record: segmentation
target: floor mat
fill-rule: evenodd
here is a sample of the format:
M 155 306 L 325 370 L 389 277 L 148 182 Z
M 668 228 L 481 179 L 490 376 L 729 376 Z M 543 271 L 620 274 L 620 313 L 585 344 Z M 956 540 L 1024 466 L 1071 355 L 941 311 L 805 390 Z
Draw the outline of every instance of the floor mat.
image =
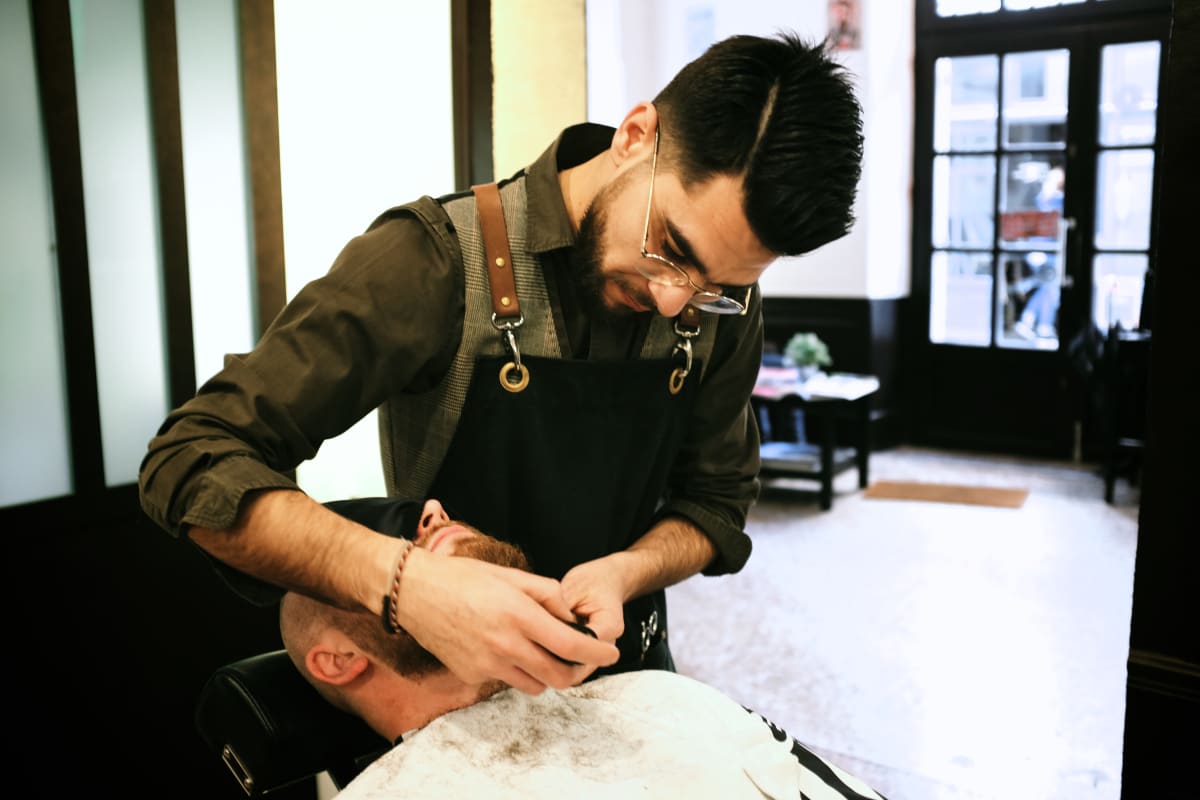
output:
M 876 481 L 863 493 L 867 498 L 913 500 L 931 502 L 955 503 L 1012 508 L 1020 508 L 1029 494 L 1027 489 L 900 481 Z

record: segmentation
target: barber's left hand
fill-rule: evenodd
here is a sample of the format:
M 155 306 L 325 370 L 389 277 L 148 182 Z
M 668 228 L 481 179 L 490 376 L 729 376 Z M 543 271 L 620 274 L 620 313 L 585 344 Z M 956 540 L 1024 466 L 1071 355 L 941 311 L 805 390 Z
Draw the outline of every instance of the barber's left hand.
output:
M 561 581 L 562 592 L 564 599 L 573 612 L 601 639 L 614 644 L 624 631 L 623 605 L 627 597 L 623 571 L 620 564 L 622 552 L 580 564 L 565 574 Z

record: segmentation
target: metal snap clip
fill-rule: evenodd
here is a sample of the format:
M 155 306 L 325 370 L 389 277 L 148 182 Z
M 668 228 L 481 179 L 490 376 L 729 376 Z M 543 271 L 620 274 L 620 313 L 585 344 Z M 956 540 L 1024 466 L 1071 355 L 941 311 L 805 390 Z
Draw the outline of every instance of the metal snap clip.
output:
M 527 368 L 522 366 L 520 351 L 513 331 L 524 323 L 524 317 L 522 313 L 516 320 L 499 320 L 494 312 L 491 320 L 494 327 L 501 332 L 502 341 L 506 349 L 514 360 L 502 366 L 499 375 L 500 384 L 506 390 L 513 393 L 519 393 L 527 387 L 529 382 L 529 372 Z M 517 379 L 513 380 L 512 373 L 515 369 L 517 373 Z
M 685 363 L 682 368 L 676 367 L 670 375 L 668 387 L 671 394 L 676 395 L 681 391 L 685 380 L 692 368 L 693 358 L 692 344 L 689 336 L 677 342 L 672 354 L 682 351 L 685 357 Z
M 654 642 L 658 629 L 658 618 L 657 611 L 652 611 L 648 619 L 641 622 L 641 635 L 640 639 L 641 649 L 640 657 L 642 662 L 644 662 L 647 652 Z

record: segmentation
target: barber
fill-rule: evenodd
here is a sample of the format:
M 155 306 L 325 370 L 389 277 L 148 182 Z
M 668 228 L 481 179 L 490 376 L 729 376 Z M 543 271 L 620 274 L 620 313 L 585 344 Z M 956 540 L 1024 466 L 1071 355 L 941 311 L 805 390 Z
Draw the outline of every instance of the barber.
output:
M 743 523 L 758 490 L 758 440 L 748 401 L 761 359 L 762 323 L 757 279 L 777 255 L 805 253 L 847 232 L 861 161 L 861 113 L 846 76 L 821 47 L 783 37 L 736 37 L 719 43 L 682 71 L 653 102 L 635 105 L 616 129 L 587 125 L 567 129 L 533 165 L 491 192 L 424 199 L 387 211 L 342 251 L 329 273 L 299 291 L 249 354 L 229 356 L 223 370 L 165 420 L 144 458 L 139 481 L 143 508 L 160 526 L 197 544 L 242 595 L 270 603 L 286 588 L 378 614 L 384 627 L 403 628 L 465 682 L 498 679 L 529 693 L 576 684 L 594 672 L 673 666 L 667 644 L 664 588 L 698 572 L 717 574 L 739 570 L 751 552 Z M 389 495 L 441 498 L 450 514 L 525 549 L 537 575 L 512 574 L 470 559 L 437 558 L 344 519 L 307 497 L 285 474 L 376 407 Z M 584 635 L 559 620 L 584 620 L 598 638 Z

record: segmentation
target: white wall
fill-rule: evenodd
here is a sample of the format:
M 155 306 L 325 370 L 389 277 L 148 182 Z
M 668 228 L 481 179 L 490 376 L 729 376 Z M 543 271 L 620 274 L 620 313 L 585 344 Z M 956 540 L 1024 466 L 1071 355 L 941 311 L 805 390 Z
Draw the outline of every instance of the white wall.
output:
M 584 1 L 580 0 L 504 0 L 492 3 L 493 97 L 493 138 L 494 176 L 498 179 L 506 178 L 536 159 L 564 127 L 584 121 L 586 114 Z
M 355 0 L 334 5 L 318 0 L 291 0 L 275 4 L 276 38 L 284 244 L 288 300 L 307 282 L 324 274 L 347 241 L 359 233 L 382 211 L 425 194 L 436 195 L 454 190 L 454 174 L 449 0 L 397 3 L 390 0 Z M 317 457 L 296 471 L 302 488 L 320 500 L 385 494 L 378 446 L 376 414 L 372 413 L 348 432 L 324 444 Z
M 63 341 L 57 279 L 56 238 L 47 153 L 38 97 L 30 9 L 25 3 L 0 3 L 0 96 L 5 100 L 5 112 L 0 115 L 0 173 L 4 178 L 0 199 L 0 275 L 4 287 L 0 295 L 0 440 L 0 507 L 71 494 L 72 483 Z
M 862 50 L 841 52 L 838 57 L 855 76 L 864 108 L 864 172 L 856 208 L 857 226 L 845 237 L 805 256 L 780 260 L 768 270 L 762 281 L 764 293 L 775 296 L 891 299 L 908 295 L 910 266 L 912 82 L 914 0 L 862 0 Z M 664 0 L 650 4 L 637 0 L 591 0 L 587 3 L 588 77 L 588 110 L 591 120 L 615 125 L 635 102 L 651 99 L 679 68 L 700 54 L 708 44 L 737 33 L 768 35 L 785 28 L 812 39 L 823 39 L 827 29 L 826 0 L 710 0 Z
M 88 261 L 105 480 L 108 487 L 135 482 L 146 445 L 168 411 L 163 333 L 163 312 L 156 167 L 153 159 L 142 6 L 137 0 L 71 0 L 70 11 L 77 98 Z
M 225 354 L 250 350 L 255 341 L 251 260 L 253 244 L 245 144 L 236 0 L 176 0 L 181 129 L 195 369 L 198 386 L 222 367 Z
M 870 3 L 864 11 L 863 31 L 864 51 L 867 61 L 863 71 L 865 122 L 864 178 L 859 205 L 866 234 L 866 296 L 875 299 L 907 297 L 911 288 L 912 182 L 914 100 L 914 0 L 892 0 Z

